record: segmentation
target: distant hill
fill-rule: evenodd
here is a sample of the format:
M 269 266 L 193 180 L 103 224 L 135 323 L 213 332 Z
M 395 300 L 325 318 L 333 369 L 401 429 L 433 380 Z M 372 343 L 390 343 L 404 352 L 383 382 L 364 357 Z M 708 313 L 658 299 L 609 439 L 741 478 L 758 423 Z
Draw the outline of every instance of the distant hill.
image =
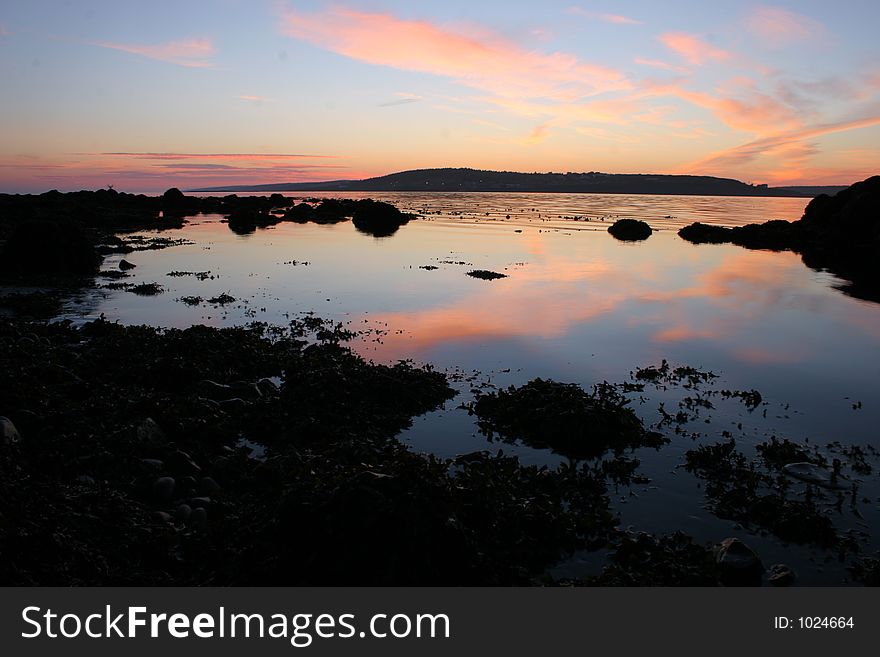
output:
M 187 190 L 193 192 L 270 192 L 293 191 L 426 192 L 460 191 L 465 192 L 557 192 L 643 194 L 812 197 L 820 193 L 835 193 L 845 187 L 769 187 L 765 185 L 752 185 L 733 179 L 704 176 L 652 174 L 611 174 L 595 172 L 583 173 L 529 173 L 488 171 L 463 168 L 440 168 L 413 170 L 360 180 L 341 180 L 299 183 L 285 183 L 204 188 Z

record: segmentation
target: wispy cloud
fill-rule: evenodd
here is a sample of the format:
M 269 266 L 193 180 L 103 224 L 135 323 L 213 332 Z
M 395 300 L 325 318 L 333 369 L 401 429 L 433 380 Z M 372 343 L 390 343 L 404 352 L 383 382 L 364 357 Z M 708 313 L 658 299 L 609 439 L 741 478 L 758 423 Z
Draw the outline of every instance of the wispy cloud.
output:
M 659 41 L 691 65 L 698 66 L 712 60 L 727 60 L 731 58 L 731 53 L 713 46 L 695 35 L 681 32 L 668 32 L 658 37 Z
M 272 160 L 296 158 L 334 158 L 339 156 L 331 155 L 299 154 L 275 153 L 186 153 L 164 152 L 104 152 L 102 153 L 80 153 L 84 155 L 94 155 L 128 157 L 143 159 L 196 159 L 251 160 Z
M 686 74 L 690 72 L 687 68 L 669 63 L 661 60 L 652 59 L 641 57 L 636 57 L 634 60 L 635 63 L 640 65 L 647 66 L 681 74 Z
M 573 100 L 613 90 L 629 89 L 631 84 L 620 71 L 581 60 L 574 55 L 558 52 L 548 54 L 527 50 L 484 29 L 446 28 L 428 21 L 405 20 L 388 14 L 370 13 L 337 7 L 318 13 L 305 13 L 289 10 L 284 13 L 282 29 L 288 35 L 360 61 L 407 70 L 429 73 L 450 78 L 462 84 L 506 98 L 552 98 L 558 100 Z
M 259 104 L 271 101 L 268 97 L 257 95 L 240 95 L 237 97 L 241 100 Z
M 746 27 L 767 44 L 776 47 L 784 46 L 796 42 L 810 39 L 820 36 L 824 31 L 823 26 L 817 21 L 783 8 L 763 6 L 752 10 L 746 20 Z
M 413 103 L 423 100 L 423 97 L 419 95 L 405 92 L 397 92 L 394 99 L 379 104 L 380 107 L 387 107 Z
M 93 41 L 87 42 L 92 45 L 121 51 L 185 67 L 200 68 L 213 67 L 210 58 L 217 52 L 210 38 L 191 38 L 182 40 L 150 45 L 129 44 L 105 41 Z
M 699 161 L 687 165 L 681 170 L 710 172 L 741 170 L 753 166 L 758 159 L 764 157 L 776 158 L 773 175 L 773 179 L 792 179 L 803 175 L 808 160 L 818 152 L 816 146 L 810 141 L 827 134 L 865 128 L 880 125 L 880 107 L 875 107 L 873 112 L 861 117 L 840 121 L 823 123 L 782 132 L 715 153 Z
M 12 34 L 11 33 L 4 25 L 0 24 L 0 37 L 8 36 Z
M 641 24 L 641 21 L 622 15 L 590 11 L 576 6 L 568 8 L 567 13 L 584 17 L 589 19 L 601 21 L 614 24 L 633 25 Z

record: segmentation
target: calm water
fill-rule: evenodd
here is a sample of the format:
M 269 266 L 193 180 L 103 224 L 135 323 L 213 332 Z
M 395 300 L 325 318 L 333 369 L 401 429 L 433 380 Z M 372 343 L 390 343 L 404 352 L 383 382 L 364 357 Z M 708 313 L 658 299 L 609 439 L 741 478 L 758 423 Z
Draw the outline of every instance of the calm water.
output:
M 759 389 L 766 403 L 751 413 L 739 401 L 721 402 L 689 427 L 698 437 L 675 436 L 668 447 L 637 453 L 650 483 L 618 490 L 613 498 L 623 524 L 650 531 L 683 530 L 704 541 L 739 535 L 760 553 L 766 564 L 785 561 L 799 569 L 802 583 L 839 583 L 846 571 L 824 553 L 751 534 L 706 512 L 702 483 L 679 467 L 694 443 L 722 441 L 722 432 L 732 429 L 744 449 L 773 435 L 801 442 L 877 445 L 880 416 L 880 306 L 841 294 L 832 275 L 807 269 L 796 254 L 746 250 L 732 245 L 691 245 L 675 235 L 678 228 L 694 221 L 731 225 L 800 217 L 807 199 L 543 194 L 330 194 L 326 195 L 380 198 L 424 215 L 383 240 L 360 234 L 350 222 L 330 226 L 283 224 L 245 236 L 234 235 L 217 216 L 196 217 L 184 228 L 165 235 L 190 239 L 193 244 L 125 256 L 137 266 L 128 282 L 159 282 L 167 291 L 153 298 L 121 291 L 101 290 L 67 309 L 76 318 L 104 315 L 124 322 L 183 327 L 198 323 L 220 326 L 259 321 L 283 324 L 297 314 L 310 311 L 363 328 L 382 328 L 384 335 L 358 341 L 356 349 L 376 362 L 410 358 L 459 374 L 461 395 L 444 409 L 418 419 L 401 438 L 415 449 L 449 456 L 485 448 L 498 449 L 477 432 L 472 418 L 456 405 L 469 399 L 472 384 L 504 386 L 540 377 L 583 384 L 625 380 L 632 369 L 662 361 L 702 367 L 722 375 L 715 388 Z M 876 471 L 863 477 L 861 516 L 838 513 L 837 526 L 870 532 L 865 550 L 877 550 L 878 488 Z M 618 216 L 647 220 L 657 232 L 644 243 L 620 243 L 605 231 Z M 635 409 L 648 423 L 659 420 L 659 403 L 673 410 L 684 391 L 671 389 L 632 396 Z M 560 459 L 549 453 L 503 444 L 503 449 L 530 463 L 554 463 Z M 176 300 L 183 296 L 215 297 L 225 292 L 238 300 L 221 308 L 205 302 L 192 308 Z M 594 568 L 588 555 L 560 565 L 558 573 L 579 574 Z M 503 280 L 483 281 L 464 275 L 473 268 L 507 273 Z M 215 278 L 168 277 L 174 271 L 209 272 Z M 107 258 L 104 268 L 114 268 L 119 258 Z

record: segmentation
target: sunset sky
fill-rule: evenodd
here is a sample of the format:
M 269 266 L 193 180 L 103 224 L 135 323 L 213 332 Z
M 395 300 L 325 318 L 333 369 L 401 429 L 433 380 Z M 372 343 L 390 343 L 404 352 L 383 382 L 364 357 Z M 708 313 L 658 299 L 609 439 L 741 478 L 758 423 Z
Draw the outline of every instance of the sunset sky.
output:
M 727 2 L 464 1 L 342 0 L 338 2 L 236 0 L 152 2 L 22 0 L 0 4 L 0 122 L 0 192 L 36 192 L 113 186 L 118 190 L 156 192 L 166 188 L 359 178 L 413 168 L 455 166 L 524 171 L 585 171 L 707 174 L 769 184 L 847 184 L 880 172 L 880 8 L 877 1 Z

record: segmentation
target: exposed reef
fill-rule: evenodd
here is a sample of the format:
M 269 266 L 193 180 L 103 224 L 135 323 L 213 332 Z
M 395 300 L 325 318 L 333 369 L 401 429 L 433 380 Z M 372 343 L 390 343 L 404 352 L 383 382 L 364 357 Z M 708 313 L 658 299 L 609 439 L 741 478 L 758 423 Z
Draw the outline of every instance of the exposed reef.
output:
M 819 195 L 808 204 L 801 219 L 793 222 L 777 220 L 731 228 L 694 223 L 681 229 L 678 234 L 684 239 L 693 243 L 730 243 L 753 249 L 790 250 L 800 254 L 804 263 L 814 269 L 828 271 L 845 280 L 839 288 L 850 295 L 872 301 L 880 301 L 880 176 L 874 176 L 851 186 L 833 196 Z

